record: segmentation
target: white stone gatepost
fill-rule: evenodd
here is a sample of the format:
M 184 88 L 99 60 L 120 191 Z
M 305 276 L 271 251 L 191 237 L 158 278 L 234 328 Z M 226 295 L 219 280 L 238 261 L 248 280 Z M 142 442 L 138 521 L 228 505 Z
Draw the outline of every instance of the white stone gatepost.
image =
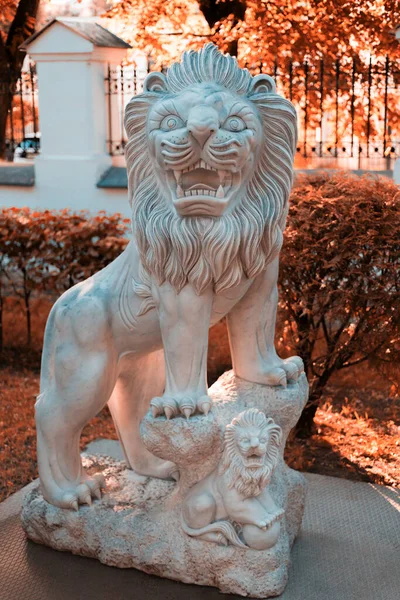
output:
M 57 197 L 57 205 L 74 209 L 85 208 L 96 210 L 96 198 L 98 194 L 96 184 L 101 176 L 113 163 L 107 147 L 108 131 L 108 106 L 105 85 L 108 64 L 120 64 L 125 57 L 129 45 L 92 20 L 67 18 L 54 20 L 24 43 L 24 48 L 36 63 L 38 76 L 41 143 L 41 154 L 35 161 L 35 176 L 37 192 L 43 198 Z

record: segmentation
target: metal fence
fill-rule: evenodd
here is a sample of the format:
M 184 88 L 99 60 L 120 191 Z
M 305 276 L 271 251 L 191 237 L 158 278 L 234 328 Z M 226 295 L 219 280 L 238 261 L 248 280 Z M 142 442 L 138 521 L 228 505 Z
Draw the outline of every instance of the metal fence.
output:
M 311 162 L 317 166 L 342 166 L 348 168 L 391 169 L 396 158 L 400 156 L 400 61 L 394 61 L 386 57 L 378 58 L 370 57 L 363 62 L 356 58 L 344 56 L 336 59 L 311 59 L 300 62 L 290 58 L 277 58 L 270 66 L 262 63 L 245 65 L 254 74 L 264 72 L 274 77 L 278 91 L 294 103 L 298 113 L 299 138 L 296 157 L 297 166 L 306 165 Z M 40 149 L 40 132 L 38 120 L 37 79 L 34 63 L 29 63 L 28 67 L 14 83 L 2 83 L 0 91 L 0 101 L 8 103 L 9 107 L 6 132 L 6 145 L 8 158 L 34 156 Z M 125 106 L 132 96 L 142 91 L 144 80 L 149 70 L 149 64 L 137 69 L 134 65 L 109 66 L 105 79 L 105 91 L 107 98 L 107 112 L 108 128 L 107 151 L 114 156 L 123 155 L 126 142 L 123 120 Z
M 299 139 L 296 158 L 298 165 L 312 161 L 327 166 L 338 164 L 350 168 L 392 168 L 396 158 L 400 156 L 400 61 L 390 61 L 389 57 L 371 58 L 363 62 L 356 58 L 344 56 L 333 60 L 326 59 L 308 60 L 300 62 L 290 58 L 276 59 L 270 68 L 262 63 L 245 66 L 254 74 L 264 72 L 274 77 L 278 91 L 294 103 L 298 113 Z M 124 109 L 131 96 L 140 92 L 147 69 L 137 70 L 132 66 L 109 67 L 106 82 L 109 127 L 107 144 L 109 153 L 114 156 L 123 154 L 126 140 L 123 124 Z
M 0 89 L 0 102 L 7 104 L 8 110 L 5 139 L 6 155 L 9 161 L 18 156 L 24 158 L 34 156 L 40 151 L 40 134 L 38 116 L 38 92 L 36 68 L 34 62 L 29 62 L 27 67 L 19 76 L 14 78 L 10 74 L 9 81 L 2 83 Z
M 133 65 L 110 66 L 109 64 L 105 81 L 106 87 L 108 122 L 108 133 L 107 146 L 109 154 L 113 156 L 123 155 L 127 140 L 123 122 L 125 107 L 131 97 L 142 92 L 144 80 L 150 70 L 149 65 L 139 68 Z

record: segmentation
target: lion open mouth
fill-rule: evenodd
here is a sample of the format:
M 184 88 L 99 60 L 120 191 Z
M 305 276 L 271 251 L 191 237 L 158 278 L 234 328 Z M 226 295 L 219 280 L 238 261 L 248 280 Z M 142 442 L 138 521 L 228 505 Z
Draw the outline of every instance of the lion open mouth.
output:
M 263 456 L 256 453 L 250 453 L 252 454 L 248 454 L 245 458 L 245 464 L 247 468 L 258 468 L 262 466 L 263 466 L 264 458 Z
M 184 216 L 202 215 L 219 216 L 225 209 L 231 196 L 234 180 L 241 177 L 229 171 L 217 169 L 208 165 L 204 160 L 200 160 L 192 165 L 182 170 L 174 170 L 170 172 L 174 175 L 170 179 L 172 190 L 175 196 L 174 204 L 178 212 Z

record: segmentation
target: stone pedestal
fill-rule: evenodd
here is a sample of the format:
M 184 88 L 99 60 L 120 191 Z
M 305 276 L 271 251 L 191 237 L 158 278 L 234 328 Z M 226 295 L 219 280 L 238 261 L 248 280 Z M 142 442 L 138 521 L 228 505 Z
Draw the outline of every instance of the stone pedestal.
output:
M 56 508 L 44 501 L 38 486 L 26 497 L 22 513 L 22 523 L 29 538 L 57 549 L 95 558 L 106 564 L 123 568 L 135 567 L 148 573 L 185 582 L 218 587 L 223 592 L 261 598 L 280 595 L 286 585 L 291 546 L 300 528 L 304 508 L 305 492 L 305 477 L 286 466 L 283 460 L 283 450 L 269 487 L 271 495 L 277 506 L 285 510 L 279 540 L 272 549 L 260 551 L 230 546 L 226 547 L 187 536 L 182 530 L 180 516 L 181 501 L 189 488 L 216 467 L 220 457 L 224 427 L 239 413 L 247 408 L 256 407 L 282 427 L 284 443 L 290 431 L 296 423 L 307 399 L 308 387 L 305 376 L 287 388 L 262 386 L 241 380 L 228 371 L 209 390 L 214 402 L 212 412 L 206 416 L 196 416 L 187 420 L 180 417 L 168 421 L 163 417 L 154 418 L 147 414 L 141 425 L 141 433 L 147 447 L 156 455 L 174 461 L 180 469 L 181 477 L 178 483 L 142 477 L 127 469 L 124 463 L 105 458 L 84 457 L 84 461 L 89 473 L 101 470 L 107 481 L 107 492 L 100 501 L 95 501 L 91 507 L 82 507 L 76 512 Z

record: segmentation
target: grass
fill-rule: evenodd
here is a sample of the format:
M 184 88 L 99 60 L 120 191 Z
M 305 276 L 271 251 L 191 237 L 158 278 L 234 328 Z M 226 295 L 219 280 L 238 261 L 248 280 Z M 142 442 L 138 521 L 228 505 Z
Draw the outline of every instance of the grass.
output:
M 322 404 L 317 412 L 315 420 L 317 427 L 316 433 L 308 440 L 289 440 L 286 450 L 286 459 L 289 465 L 296 469 L 333 476 L 400 487 L 400 405 L 398 399 L 392 397 L 390 384 L 364 367 L 335 377 L 325 392 Z M 25 344 L 24 315 L 18 302 L 7 299 L 5 327 L 5 349 L 0 356 L 0 463 L 2 467 L 0 478 L 0 502 L 37 477 L 36 456 L 36 438 L 34 420 L 34 402 L 39 389 L 40 350 L 42 343 L 44 325 L 51 304 L 43 298 L 34 301 L 33 316 L 32 346 L 28 349 Z M 224 324 L 218 324 L 212 331 L 210 338 L 209 359 L 209 378 L 212 382 L 229 367 L 229 350 Z M 89 422 L 82 434 L 81 443 L 82 449 L 91 441 L 100 437 L 117 439 L 110 414 L 107 408 Z

